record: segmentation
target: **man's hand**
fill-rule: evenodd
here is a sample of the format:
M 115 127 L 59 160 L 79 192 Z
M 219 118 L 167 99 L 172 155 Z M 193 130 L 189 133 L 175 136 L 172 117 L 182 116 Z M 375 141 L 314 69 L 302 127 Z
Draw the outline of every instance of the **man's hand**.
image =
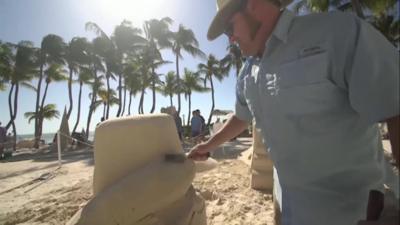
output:
M 385 205 L 379 220 L 375 221 L 368 221 L 362 220 L 364 221 L 359 221 L 357 225 L 398 225 L 400 224 L 399 217 L 399 206 L 398 199 L 397 199 L 392 191 L 387 191 L 385 194 L 385 198 L 384 202 Z
M 209 157 L 211 149 L 210 148 L 206 143 L 202 143 L 193 147 L 190 151 L 188 155 L 188 158 L 198 161 L 202 161 L 207 160 L 208 156 Z
M 192 148 L 189 154 L 188 153 L 188 158 L 199 161 L 204 161 L 209 157 L 210 151 L 215 150 L 219 146 L 225 142 L 237 136 L 247 128 L 247 122 L 241 120 L 233 115 L 228 120 L 224 125 L 217 133 L 210 137 L 210 138 L 207 142 L 199 144 Z

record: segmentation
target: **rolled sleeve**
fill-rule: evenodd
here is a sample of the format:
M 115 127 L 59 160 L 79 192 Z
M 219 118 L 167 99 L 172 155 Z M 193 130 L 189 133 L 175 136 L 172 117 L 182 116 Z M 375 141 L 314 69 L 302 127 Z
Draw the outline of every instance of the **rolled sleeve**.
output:
M 252 64 L 252 60 L 250 59 L 246 61 L 239 74 L 236 85 L 236 94 L 235 113 L 236 117 L 237 117 L 241 120 L 251 123 L 251 122 L 253 118 L 252 114 L 248 107 L 244 93 L 245 83 L 245 77 L 250 73 L 250 69 Z
M 399 115 L 399 52 L 385 37 L 370 25 L 361 20 L 357 20 L 357 31 L 355 47 L 353 54 L 352 63 L 349 73 L 346 74 L 350 102 L 353 109 L 359 113 L 361 117 L 365 119 L 369 122 L 378 122 L 394 116 Z

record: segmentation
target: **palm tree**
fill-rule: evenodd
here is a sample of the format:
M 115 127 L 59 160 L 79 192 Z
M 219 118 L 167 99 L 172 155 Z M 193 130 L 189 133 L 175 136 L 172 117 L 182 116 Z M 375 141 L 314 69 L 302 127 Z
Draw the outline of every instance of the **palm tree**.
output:
M 243 57 L 241 53 L 241 51 L 239 47 L 236 43 L 231 43 L 227 48 L 227 50 L 230 52 L 221 60 L 221 64 L 228 70 L 232 70 L 230 69 L 234 68 L 236 73 L 236 77 L 240 76 L 239 75 L 240 70 L 243 64 Z
M 389 8 L 393 8 L 398 0 L 378 0 L 380 1 L 374 0 L 353 0 L 342 2 L 344 1 L 335 0 L 337 1 L 333 1 L 333 5 L 337 7 L 338 9 L 343 10 L 347 10 L 349 9 L 354 11 L 357 15 L 359 17 L 363 19 L 366 19 L 364 12 L 364 10 L 367 10 L 372 11 L 373 14 L 378 15 L 384 12 Z
M 74 39 L 73 37 L 67 46 L 66 45 L 65 58 L 69 71 L 68 85 L 69 101 L 69 105 L 67 113 L 67 119 L 69 119 L 71 115 L 73 107 L 72 85 L 73 81 L 73 75 L 79 72 L 79 67 L 81 66 L 89 63 L 89 58 L 87 54 L 89 44 L 86 38 L 80 37 L 74 37 Z
M 41 46 L 38 52 L 38 62 L 40 67 L 38 77 L 38 81 L 36 89 L 37 90 L 36 97 L 36 104 L 35 111 L 37 114 L 40 109 L 40 102 L 41 88 L 43 77 L 43 72 L 46 65 L 51 63 L 64 64 L 63 55 L 65 43 L 61 37 L 53 34 L 49 34 L 42 39 Z M 38 135 L 39 127 L 39 117 L 35 117 L 35 147 L 38 147 L 39 139 Z
M 13 48 L 11 44 L 7 43 L 2 43 L 0 40 L 0 91 L 4 91 L 6 88 L 6 84 L 10 82 L 11 76 L 13 63 L 15 59 L 12 48 Z
M 161 59 L 161 55 L 156 56 L 155 54 L 154 48 L 148 45 L 143 45 L 136 56 L 132 59 L 137 66 L 137 70 L 140 74 L 139 79 L 141 87 L 140 90 L 141 93 L 138 110 L 139 115 L 144 113 L 144 108 L 143 108 L 145 92 L 146 88 L 151 87 L 155 89 L 156 85 L 155 86 L 156 77 L 154 73 L 152 68 L 155 68 L 164 63 Z
M 123 88 L 122 83 L 123 85 L 123 71 L 122 64 L 125 60 L 126 56 L 128 52 L 132 51 L 134 46 L 138 44 L 146 43 L 146 40 L 142 37 L 140 35 L 142 31 L 139 29 L 132 26 L 131 22 L 124 20 L 121 24 L 115 27 L 113 35 L 111 38 L 115 46 L 117 59 L 119 65 L 118 76 L 119 77 L 118 82 L 119 101 L 117 113 L 118 118 L 123 112 L 124 105 L 121 103 L 124 95 L 124 100 L 125 103 L 125 98 L 126 88 Z M 123 97 L 122 94 L 122 89 L 124 89 L 124 93 Z
M 151 80 L 150 76 L 151 78 L 150 72 L 148 67 L 144 64 L 145 65 L 142 65 L 140 69 L 141 73 L 141 76 L 139 77 L 141 86 L 141 94 L 139 102 L 138 113 L 140 114 L 144 114 L 143 103 L 144 105 L 144 97 L 145 91 L 148 86 L 150 86 Z
M 128 64 L 124 67 L 125 85 L 129 91 L 129 96 L 128 111 L 128 115 L 131 115 L 131 110 L 132 96 L 134 96 L 139 92 L 141 88 L 140 77 L 140 67 L 134 62 L 132 62 Z
M 23 115 L 28 119 L 28 123 L 29 123 L 34 119 L 39 119 L 39 116 L 37 115 L 40 115 L 40 118 L 43 119 L 51 120 L 54 118 L 59 118 L 60 114 L 58 110 L 56 110 L 56 105 L 54 104 L 48 104 L 41 108 L 39 112 L 40 113 L 32 112 L 27 112 Z
M 378 29 L 382 34 L 386 36 L 389 41 L 396 45 L 399 39 L 399 18 L 395 14 L 396 10 L 393 10 L 396 4 L 397 0 L 350 0 L 346 1 L 336 0 L 303 0 L 298 2 L 295 8 L 297 12 L 304 8 L 312 12 L 322 12 L 327 11 L 331 8 L 335 8 L 343 11 L 352 10 L 356 12 L 359 17 L 368 21 Z M 363 9 L 370 14 L 366 19 Z
M 89 83 L 94 77 L 90 68 L 82 67 L 81 66 L 80 71 L 78 78 L 79 86 L 78 102 L 77 119 L 73 129 L 72 133 L 76 132 L 76 130 L 80 120 L 80 116 L 81 100 L 82 88 L 83 84 L 89 84 Z
M 119 70 L 118 63 L 117 51 L 115 46 L 110 37 L 95 23 L 91 22 L 87 22 L 85 26 L 86 30 L 90 30 L 95 32 L 99 36 L 93 40 L 94 49 L 94 53 L 100 56 L 105 63 L 106 73 L 107 95 L 105 119 L 108 119 L 110 106 L 109 103 L 111 103 L 111 97 L 110 95 L 111 91 L 110 82 L 110 78 L 115 80 L 114 73 Z
M 11 124 L 13 112 L 12 105 L 12 95 L 14 87 L 11 82 L 13 75 L 14 68 L 15 62 L 15 53 L 16 45 L 15 45 L 11 43 L 0 43 L 0 88 L 3 92 L 6 88 L 7 83 L 11 83 L 11 87 L 9 91 L 8 99 L 10 118 L 10 122 L 6 125 L 9 125 L 5 127 L 8 129 Z
M 173 33 L 172 39 L 173 41 L 172 50 L 175 55 L 176 59 L 176 68 L 177 82 L 178 88 L 180 85 L 179 60 L 183 58 L 182 54 L 182 50 L 190 54 L 191 56 L 205 58 L 205 54 L 199 49 L 199 44 L 192 30 L 186 28 L 181 24 L 180 23 L 178 31 Z M 178 115 L 180 114 L 181 106 L 181 100 L 180 93 L 178 93 L 178 111 L 177 109 Z
M 42 109 L 44 107 L 44 103 L 46 98 L 49 85 L 51 82 L 55 81 L 55 82 L 67 80 L 66 71 L 67 70 L 64 70 L 62 65 L 58 64 L 51 64 L 44 72 L 45 76 L 46 74 L 45 82 L 46 84 L 44 92 L 41 103 L 40 109 Z
M 311 11 L 312 12 L 324 12 L 328 11 L 330 6 L 334 5 L 336 6 L 342 1 L 338 0 L 302 0 L 297 3 L 296 4 L 295 9 L 298 13 L 301 9 L 306 9 Z
M 173 95 L 178 92 L 177 90 L 176 75 L 174 71 L 170 71 L 166 74 L 164 82 L 162 84 L 159 88 L 158 91 L 164 96 L 169 96 L 170 100 L 170 105 L 172 108 L 173 104 Z
M 383 14 L 376 15 L 371 22 L 374 26 L 376 28 L 391 42 L 396 46 L 399 46 L 400 34 L 400 21 L 399 19 L 395 20 L 396 19 L 394 15 L 390 15 L 381 13 Z
M 17 115 L 18 103 L 19 86 L 20 84 L 28 87 L 34 89 L 28 82 L 33 78 L 33 74 L 38 71 L 36 71 L 36 56 L 34 47 L 32 42 L 28 41 L 22 41 L 14 46 L 16 50 L 15 55 L 15 60 L 13 63 L 10 79 L 11 85 L 9 96 L 9 102 L 10 120 L 6 127 L 7 130 L 11 125 L 13 128 L 14 135 L 17 135 L 15 124 L 14 122 Z M 14 94 L 14 101 L 12 104 L 12 98 L 12 94 Z
M 163 60 L 159 49 L 166 48 L 171 48 L 172 44 L 171 42 L 172 34 L 169 28 L 173 21 L 169 17 L 165 17 L 160 20 L 154 19 L 147 21 L 145 21 L 144 25 L 144 29 L 147 40 L 147 47 L 151 57 L 152 57 L 154 63 L 151 63 L 150 67 L 151 71 L 150 75 L 152 94 L 153 103 L 151 108 L 150 113 L 153 113 L 155 109 L 156 99 L 156 91 L 157 87 L 156 86 L 160 81 L 159 77 L 155 71 L 156 67 L 157 67 L 163 64 Z
M 55 81 L 55 82 L 67 80 L 66 71 L 67 70 L 64 70 L 62 65 L 58 64 L 52 64 L 43 72 L 46 76 L 45 81 L 46 85 L 38 113 L 42 112 L 44 109 L 45 100 L 47 95 L 48 88 L 51 82 Z M 40 141 L 42 134 L 43 120 L 45 119 L 40 116 L 39 116 L 34 120 L 38 120 L 38 137 Z
M 168 48 L 172 46 L 171 40 L 173 33 L 169 30 L 169 26 L 173 23 L 172 19 L 168 17 L 165 17 L 159 20 L 155 19 L 150 19 L 152 20 L 145 21 L 144 26 L 145 33 L 148 41 L 156 43 L 158 47 L 163 48 Z
M 378 1 L 364 0 L 362 2 L 365 7 L 372 11 L 372 16 L 366 19 L 378 30 L 391 42 L 395 45 L 399 46 L 400 28 L 400 19 L 398 15 L 398 9 L 395 9 L 397 0 L 384 0 Z
M 92 115 L 95 110 L 102 102 L 102 101 L 97 100 L 97 96 L 100 91 L 98 90 L 102 90 L 104 85 L 104 84 L 102 81 L 103 76 L 97 76 L 94 72 L 94 81 L 90 83 L 90 84 L 92 91 L 93 92 L 89 93 L 89 97 L 91 100 L 90 106 L 89 109 L 87 122 L 86 129 L 86 134 L 88 139 L 90 126 Z
M 93 82 L 90 84 L 92 92 L 88 95 L 91 100 L 89 107 L 88 118 L 87 120 L 86 133 L 88 139 L 90 126 L 92 115 L 95 109 L 95 105 L 97 100 L 97 94 L 99 89 L 103 87 L 104 83 L 103 85 L 102 78 L 103 80 L 104 76 L 99 76 L 98 73 L 104 73 L 105 70 L 100 57 L 99 56 L 95 54 L 94 47 L 94 45 L 91 41 L 88 46 L 87 52 L 86 52 L 89 58 L 89 67 L 92 72 L 93 78 Z
M 100 99 L 99 100 L 95 100 L 101 102 L 103 105 L 103 112 L 102 117 L 105 118 L 106 110 L 106 106 L 108 98 L 108 94 L 106 89 L 103 88 L 99 89 L 97 95 Z M 99 105 L 97 104 L 95 104 L 94 111 L 96 110 Z
M 150 65 L 151 66 L 150 77 L 150 81 L 152 93 L 153 98 L 152 99 L 152 107 L 150 111 L 150 113 L 153 113 L 155 109 L 156 101 L 155 94 L 156 92 L 163 83 L 160 78 L 163 75 L 155 73 L 155 69 L 161 66 L 162 65 L 170 63 L 169 61 L 158 60 L 154 60 Z
M 205 82 L 204 81 L 200 76 L 198 73 L 195 73 L 186 68 L 184 68 L 184 75 L 182 81 L 182 90 L 185 96 L 185 100 L 187 97 L 188 101 L 188 115 L 187 122 L 188 126 L 190 122 L 191 108 L 191 96 L 193 92 L 193 91 L 200 92 L 204 92 L 209 91 L 209 88 L 206 88 L 201 85 L 201 82 Z
M 107 107 L 118 104 L 119 102 L 118 98 L 116 96 L 116 92 L 112 89 L 109 91 L 105 89 L 99 89 L 97 94 L 100 98 L 100 100 L 103 104 L 103 117 L 106 118 L 107 108 Z M 97 108 L 98 104 L 95 104 L 95 109 Z
M 13 45 L 9 43 L 1 43 L 0 41 L 0 91 L 5 91 L 7 85 L 11 80 L 14 62 L 15 62 L 15 54 L 13 50 Z M 8 101 L 10 116 L 13 114 L 11 106 L 11 99 L 13 91 L 14 90 L 10 90 L 8 98 Z M 13 85 L 12 88 L 14 87 Z
M 200 74 L 204 74 L 205 78 L 204 79 L 204 85 L 208 79 L 210 83 L 212 101 L 212 105 L 209 117 L 207 124 L 208 127 L 210 124 L 215 105 L 215 99 L 214 94 L 215 90 L 214 89 L 213 78 L 214 76 L 217 80 L 222 81 L 224 77 L 228 75 L 228 71 L 227 69 L 222 67 L 220 61 L 215 58 L 216 57 L 211 54 L 210 54 L 206 63 L 207 64 L 200 63 L 198 66 L 198 71 Z

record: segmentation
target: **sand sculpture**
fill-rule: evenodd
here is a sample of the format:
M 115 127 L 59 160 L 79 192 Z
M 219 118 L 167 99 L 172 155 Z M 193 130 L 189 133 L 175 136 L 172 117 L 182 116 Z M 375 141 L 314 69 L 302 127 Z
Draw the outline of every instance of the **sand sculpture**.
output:
M 191 184 L 195 173 L 195 166 L 192 160 L 174 161 L 165 161 L 165 154 L 184 154 L 176 131 L 175 124 L 172 117 L 165 114 L 154 114 L 115 119 L 103 122 L 97 126 L 94 141 L 94 154 L 95 164 L 93 184 L 93 197 L 83 209 L 79 210 L 67 224 L 73 225 L 78 224 L 103 224 L 108 225 L 112 224 L 157 225 L 206 225 L 205 205 L 204 200 L 197 195 Z
M 262 140 L 261 134 L 255 129 L 255 124 L 253 124 L 253 144 L 251 148 L 253 148 L 253 154 L 251 164 L 251 187 L 254 189 L 271 191 L 272 193 L 273 187 L 273 162 L 269 157 L 264 144 Z
M 71 139 L 69 138 L 70 134 L 66 109 L 65 107 L 64 110 L 60 126 L 59 130 L 61 133 L 62 134 L 60 138 L 61 148 L 61 150 L 66 150 L 69 144 L 70 146 L 71 142 Z M 51 148 L 54 150 L 56 150 L 58 146 L 57 141 L 58 143 L 58 139 L 55 135 L 54 139 L 54 143 L 53 141 Z

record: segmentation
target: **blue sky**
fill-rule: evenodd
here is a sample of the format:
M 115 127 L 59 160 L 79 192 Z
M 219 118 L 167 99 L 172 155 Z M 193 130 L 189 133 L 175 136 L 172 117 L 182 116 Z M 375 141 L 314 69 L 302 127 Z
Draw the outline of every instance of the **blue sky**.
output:
M 130 20 L 135 26 L 142 27 L 143 21 L 153 18 L 159 19 L 166 16 L 173 19 L 174 23 L 171 29 L 176 32 L 179 23 L 193 30 L 200 44 L 200 48 L 207 54 L 213 54 L 219 58 L 223 57 L 226 53 L 227 40 L 224 36 L 210 43 L 206 38 L 208 26 L 216 11 L 215 0 L 190 1 L 186 0 L 29 0 L 0 0 L 0 41 L 17 43 L 22 40 L 29 40 L 34 42 L 36 46 L 40 46 L 41 39 L 48 34 L 56 34 L 62 37 L 68 43 L 72 37 L 81 36 L 91 39 L 95 36 L 90 32 L 85 31 L 84 24 L 89 21 L 97 23 L 107 34 L 111 34 L 114 27 L 124 19 Z M 23 114 L 28 111 L 34 111 L 35 99 L 35 92 L 21 87 L 19 96 L 18 113 L 16 120 L 17 130 L 19 134 L 33 133 L 34 129 L 33 123 L 29 124 Z M 235 98 L 234 89 L 235 83 L 234 70 L 223 82 L 215 81 L 216 99 L 216 108 L 233 110 Z M 60 83 L 50 83 L 49 92 L 46 103 L 54 103 L 61 113 L 68 104 L 67 82 Z M 202 94 L 193 94 L 192 101 L 192 109 L 199 108 L 204 116 L 208 116 L 211 106 L 211 92 Z M 8 89 L 0 94 L 0 120 L 4 125 L 9 121 L 8 102 Z M 81 118 L 78 130 L 86 126 L 89 101 L 89 88 L 84 88 L 82 96 L 82 103 Z M 180 64 L 180 72 L 185 67 L 194 70 L 201 59 L 196 59 L 184 54 L 184 59 Z M 60 120 L 44 121 L 44 132 L 54 132 L 59 128 Z M 161 107 L 169 105 L 169 99 L 157 94 L 157 112 Z M 100 119 L 102 111 L 99 107 L 92 119 L 91 131 Z M 158 72 L 164 74 L 168 71 L 175 70 L 175 64 L 173 63 L 161 68 Z M 151 96 L 149 91 L 145 98 L 145 111 L 149 112 L 151 105 Z M 71 130 L 75 123 L 77 111 L 75 106 L 69 123 Z M 182 114 L 187 118 L 188 109 L 186 100 L 182 98 Z M 175 62 L 174 56 L 168 51 L 163 51 L 163 57 L 167 60 Z M 73 88 L 74 102 L 77 102 L 78 92 L 78 84 L 74 84 Z M 137 113 L 138 97 L 133 100 L 133 113 Z M 110 111 L 110 117 L 114 117 L 116 113 L 116 106 Z M 32 83 L 36 86 L 37 82 L 35 79 Z M 176 96 L 173 104 L 177 104 Z

